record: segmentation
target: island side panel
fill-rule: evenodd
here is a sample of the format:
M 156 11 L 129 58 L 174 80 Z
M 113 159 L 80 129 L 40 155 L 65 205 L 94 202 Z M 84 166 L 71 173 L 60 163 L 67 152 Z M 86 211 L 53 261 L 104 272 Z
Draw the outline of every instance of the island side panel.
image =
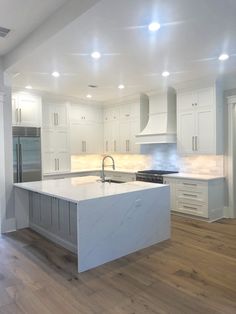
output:
M 75 253 L 77 252 L 77 204 L 67 201 L 34 192 L 30 192 L 29 195 L 30 212 L 29 227 L 40 234 L 52 241 Z
M 159 188 L 149 189 L 96 199 L 83 201 L 78 203 L 77 220 L 78 218 L 78 271 L 82 272 L 129 254 L 136 251 L 166 240 L 170 238 L 170 195 L 169 186 L 164 186 Z
M 20 188 L 14 187 L 15 207 L 16 227 L 17 230 L 29 227 L 29 191 L 25 190 Z

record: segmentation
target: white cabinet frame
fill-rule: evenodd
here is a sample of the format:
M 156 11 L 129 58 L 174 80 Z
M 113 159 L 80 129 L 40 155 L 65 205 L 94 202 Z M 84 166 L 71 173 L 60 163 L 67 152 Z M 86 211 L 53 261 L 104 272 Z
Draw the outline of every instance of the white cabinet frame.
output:
M 227 216 L 230 218 L 235 218 L 236 216 L 236 95 L 234 96 L 228 97 L 228 143 L 227 162 L 226 167 L 227 165 L 227 173 L 228 193 L 229 205 L 228 212 Z

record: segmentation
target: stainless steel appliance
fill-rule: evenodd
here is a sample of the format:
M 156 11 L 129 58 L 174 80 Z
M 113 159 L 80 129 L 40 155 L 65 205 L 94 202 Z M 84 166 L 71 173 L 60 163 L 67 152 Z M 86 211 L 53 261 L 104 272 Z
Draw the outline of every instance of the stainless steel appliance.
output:
M 173 171 L 155 170 L 147 170 L 145 171 L 138 171 L 136 175 L 136 180 L 139 181 L 150 182 L 154 183 L 158 183 L 163 184 L 163 175 L 175 173 L 178 173 L 178 171 Z
M 41 135 L 40 128 L 28 127 L 13 127 L 13 159 L 14 181 L 15 183 L 20 182 L 26 182 L 37 181 L 41 180 L 42 175 L 41 158 Z

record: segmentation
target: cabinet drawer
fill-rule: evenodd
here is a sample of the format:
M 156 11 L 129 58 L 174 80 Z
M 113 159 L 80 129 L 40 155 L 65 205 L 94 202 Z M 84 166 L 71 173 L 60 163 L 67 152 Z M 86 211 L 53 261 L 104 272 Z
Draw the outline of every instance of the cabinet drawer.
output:
M 208 198 L 207 191 L 205 189 L 201 190 L 197 189 L 198 190 L 186 190 L 178 189 L 176 192 L 176 197 L 178 198 L 190 200 L 203 202 L 203 203 L 207 204 L 208 202 Z
M 207 192 L 208 187 L 207 183 L 203 181 L 191 180 L 177 180 L 176 183 L 176 189 L 180 191 L 201 192 Z
M 192 200 L 188 200 L 179 198 L 176 203 L 176 211 L 188 214 L 205 217 L 208 218 L 208 207 L 206 204 L 199 202 L 195 201 L 194 203 Z

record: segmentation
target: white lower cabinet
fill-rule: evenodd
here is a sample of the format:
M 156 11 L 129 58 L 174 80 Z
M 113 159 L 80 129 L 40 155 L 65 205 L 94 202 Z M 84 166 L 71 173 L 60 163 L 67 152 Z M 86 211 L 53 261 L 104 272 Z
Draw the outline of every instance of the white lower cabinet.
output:
M 179 179 L 164 177 L 164 183 L 170 185 L 171 199 L 171 210 L 177 212 L 205 218 L 211 221 L 222 218 L 224 215 L 224 178 L 219 178 L 208 180 Z

